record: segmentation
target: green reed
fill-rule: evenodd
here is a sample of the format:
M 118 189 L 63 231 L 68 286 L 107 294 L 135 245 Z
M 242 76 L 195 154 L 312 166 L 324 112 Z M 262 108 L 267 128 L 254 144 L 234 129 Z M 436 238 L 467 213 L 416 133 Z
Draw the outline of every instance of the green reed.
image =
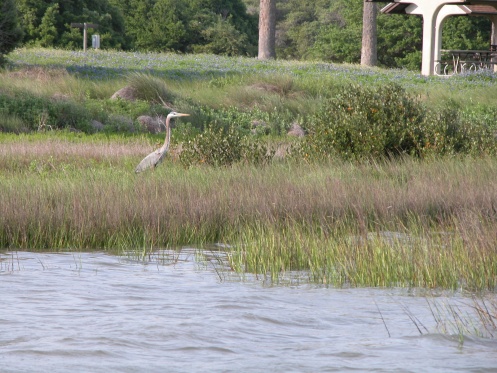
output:
M 147 138 L 107 137 L 90 137 L 73 134 L 38 134 L 18 136 L 1 136 L 0 145 L 0 247 L 4 249 L 57 250 L 105 249 L 116 252 L 145 251 L 186 244 L 195 245 L 223 242 L 233 246 L 230 264 L 234 269 L 258 274 L 276 281 L 297 271 L 309 281 L 339 286 L 399 286 L 439 288 L 495 289 L 497 278 L 497 213 L 495 209 L 497 160 L 493 158 L 435 158 L 422 161 L 408 158 L 392 161 L 362 162 L 334 162 L 315 164 L 275 161 L 263 167 L 239 164 L 228 167 L 184 167 L 172 157 L 150 172 L 135 174 L 133 168 L 154 146 Z
M 232 265 L 235 269 L 265 276 L 276 282 L 285 277 L 294 275 L 303 276 L 297 271 L 306 271 L 309 281 L 334 286 L 360 286 L 468 289 L 494 289 L 497 285 L 496 250 L 489 245 L 495 246 L 496 242 L 490 227 L 482 238 L 489 246 L 485 249 L 472 242 L 464 242 L 467 231 L 449 224 L 443 224 L 444 232 L 437 232 L 430 229 L 424 223 L 413 217 L 406 225 L 404 221 L 389 221 L 390 226 L 395 231 L 360 231 L 355 221 L 347 219 L 339 223 L 330 223 L 326 230 L 321 226 L 311 226 L 293 221 L 272 225 L 260 225 L 244 230 L 242 234 L 237 234 L 232 241 L 236 249 L 231 258 Z

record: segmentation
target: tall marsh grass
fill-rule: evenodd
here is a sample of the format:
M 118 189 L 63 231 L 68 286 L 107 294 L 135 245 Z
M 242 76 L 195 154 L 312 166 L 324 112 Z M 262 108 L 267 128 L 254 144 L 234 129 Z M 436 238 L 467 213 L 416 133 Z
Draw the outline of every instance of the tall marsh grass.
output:
M 497 107 L 492 100 L 496 74 L 476 74 L 442 79 L 399 70 L 365 69 L 358 66 L 199 55 L 149 54 L 108 51 L 75 52 L 36 48 L 17 50 L 9 55 L 9 69 L 0 71 L 0 131 L 45 133 L 0 136 L 0 247 L 6 249 L 60 250 L 77 249 L 136 250 L 140 252 L 179 245 L 224 242 L 231 245 L 231 266 L 238 271 L 249 271 L 276 281 L 297 271 L 311 281 L 341 286 L 412 286 L 495 290 L 497 285 L 497 183 L 496 134 Z M 138 175 L 132 172 L 137 163 L 161 143 L 164 137 L 139 134 L 137 116 L 168 113 L 160 98 L 177 110 L 190 113 L 189 121 L 180 122 L 173 132 L 171 156 L 156 170 Z M 111 94 L 129 84 L 141 93 L 137 101 L 110 100 Z M 300 124 L 308 131 L 303 140 L 285 136 L 291 125 Z M 50 130 L 61 129 L 94 132 L 93 119 L 103 123 L 102 133 L 91 135 Z M 290 157 L 272 158 L 284 148 Z
M 277 281 L 280 275 L 300 271 L 307 273 L 310 281 L 340 286 L 399 286 L 440 288 L 486 289 L 495 290 L 497 283 L 497 213 L 495 205 L 497 193 L 497 161 L 492 158 L 441 158 L 421 161 L 409 158 L 394 161 L 317 163 L 312 165 L 281 161 L 258 167 L 241 164 L 217 168 L 200 166 L 187 168 L 170 158 L 154 171 L 138 175 L 132 172 L 136 164 L 153 146 L 147 138 L 118 137 L 108 140 L 103 136 L 91 138 L 70 134 L 60 136 L 48 133 L 21 137 L 5 137 L 0 143 L 0 247 L 7 249 L 59 250 L 76 249 L 105 249 L 116 252 L 135 250 L 140 251 L 186 244 L 224 242 L 232 245 L 231 264 L 235 270 L 248 271 Z

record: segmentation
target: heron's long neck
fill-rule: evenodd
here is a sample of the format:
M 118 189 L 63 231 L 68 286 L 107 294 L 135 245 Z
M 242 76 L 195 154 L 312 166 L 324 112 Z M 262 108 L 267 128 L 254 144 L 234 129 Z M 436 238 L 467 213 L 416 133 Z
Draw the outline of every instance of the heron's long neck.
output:
M 164 144 L 161 148 L 161 152 L 167 152 L 169 147 L 171 135 L 170 124 L 170 117 L 168 117 L 167 116 L 165 125 L 166 127 L 166 136 Z

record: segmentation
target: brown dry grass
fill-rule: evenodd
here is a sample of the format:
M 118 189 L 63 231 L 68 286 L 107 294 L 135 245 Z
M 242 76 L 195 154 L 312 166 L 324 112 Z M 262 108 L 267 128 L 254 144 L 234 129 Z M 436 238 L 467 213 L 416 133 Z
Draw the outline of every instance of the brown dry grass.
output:
M 332 221 L 344 216 L 354 216 L 358 222 L 363 221 L 369 225 L 376 220 L 384 224 L 390 220 L 406 219 L 415 214 L 431 223 L 451 221 L 456 217 L 458 224 L 471 227 L 470 222 L 483 217 L 493 220 L 497 217 L 497 185 L 494 181 L 497 175 L 497 162 L 492 159 L 468 159 L 418 162 L 414 160 L 394 162 L 359 164 L 341 163 L 325 165 L 298 165 L 283 163 L 266 168 L 236 167 L 225 169 L 202 168 L 186 170 L 176 163 L 169 163 L 139 179 L 128 169 L 121 169 L 133 165 L 158 145 L 145 138 L 112 141 L 102 140 L 93 142 L 61 139 L 49 137 L 41 141 L 21 141 L 0 143 L 0 170 L 18 173 L 24 177 L 35 178 L 42 168 L 48 172 L 44 177 L 55 180 L 63 169 L 70 167 L 85 172 L 90 166 L 97 169 L 110 165 L 127 173 L 124 179 L 131 182 L 152 183 L 145 188 L 136 185 L 136 191 L 143 193 L 137 199 L 144 203 L 156 204 L 155 193 L 147 195 L 146 190 L 168 189 L 194 197 L 196 206 L 212 205 L 213 210 L 219 210 L 219 206 L 231 206 L 226 213 L 235 217 L 256 216 L 271 220 L 289 217 L 307 221 Z M 169 201 L 179 211 L 185 210 L 180 206 L 184 199 L 178 198 L 179 203 Z M 33 170 L 33 164 L 39 165 L 38 171 Z M 203 193 L 209 193 L 203 202 Z
M 464 282 L 475 288 L 493 288 L 497 280 L 497 159 L 451 158 L 420 161 L 409 159 L 388 162 L 309 164 L 278 162 L 263 168 L 240 165 L 227 168 L 198 167 L 187 169 L 169 158 L 155 170 L 137 175 L 133 172 L 135 164 L 155 146 L 147 139 L 97 140 L 28 136 L 21 141 L 15 140 L 0 142 L 0 246 L 4 248 L 42 249 L 95 248 L 126 250 L 219 241 L 244 242 L 245 247 L 264 248 L 269 260 L 280 260 L 284 247 L 301 253 L 305 264 L 310 253 L 322 253 L 316 263 L 328 262 L 331 255 L 343 255 L 349 281 L 359 259 L 365 263 L 364 267 L 374 278 L 363 283 L 373 286 L 402 280 L 384 278 L 382 274 L 404 265 L 400 270 L 413 276 L 409 281 L 421 286 L 458 286 L 464 269 Z M 403 248 L 394 256 L 383 232 L 397 232 L 407 237 L 393 240 Z M 363 274 L 357 274 L 354 281 L 361 286 Z M 351 236 L 361 238 L 351 242 L 344 238 Z M 290 266 L 299 261 L 289 258 Z M 332 254 L 334 245 L 342 247 Z
M 51 163 L 56 170 L 59 164 L 72 164 L 78 167 L 86 167 L 88 163 L 113 162 L 121 162 L 123 158 L 146 156 L 146 155 L 162 145 L 162 140 L 159 136 L 156 141 L 143 137 L 114 138 L 111 142 L 105 138 L 95 139 L 91 141 L 85 141 L 84 136 L 80 137 L 76 134 L 67 138 L 48 134 L 41 140 L 32 139 L 37 135 L 22 135 L 14 141 L 8 141 L 0 142 L 0 169 L 7 170 L 15 166 L 16 171 L 20 167 L 29 166 L 32 162 Z
M 63 68 L 49 68 L 37 66 L 29 66 L 15 71 L 11 71 L 6 74 L 7 78 L 16 79 L 31 80 L 31 81 L 35 80 L 44 83 L 50 83 L 56 80 L 63 80 L 69 77 L 67 70 Z

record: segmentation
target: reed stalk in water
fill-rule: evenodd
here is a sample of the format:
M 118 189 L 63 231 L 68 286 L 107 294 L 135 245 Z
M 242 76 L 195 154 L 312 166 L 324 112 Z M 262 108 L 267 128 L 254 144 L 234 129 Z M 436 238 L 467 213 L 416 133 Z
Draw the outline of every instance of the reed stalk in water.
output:
M 53 250 L 84 249 L 104 249 L 114 251 L 154 249 L 186 244 L 224 242 L 234 245 L 235 249 L 231 256 L 233 269 L 257 273 L 278 280 L 280 275 L 305 270 L 310 281 L 342 286 L 409 286 L 480 289 L 495 290 L 497 278 L 497 226 L 495 205 L 497 194 L 497 161 L 493 158 L 441 158 L 421 161 L 410 159 L 375 162 L 331 162 L 308 165 L 283 161 L 260 167 L 241 164 L 223 168 L 203 167 L 184 168 L 170 158 L 153 172 L 136 175 L 131 171 L 152 145 L 146 139 L 65 137 L 37 135 L 8 139 L 0 144 L 0 247 L 7 249 Z

